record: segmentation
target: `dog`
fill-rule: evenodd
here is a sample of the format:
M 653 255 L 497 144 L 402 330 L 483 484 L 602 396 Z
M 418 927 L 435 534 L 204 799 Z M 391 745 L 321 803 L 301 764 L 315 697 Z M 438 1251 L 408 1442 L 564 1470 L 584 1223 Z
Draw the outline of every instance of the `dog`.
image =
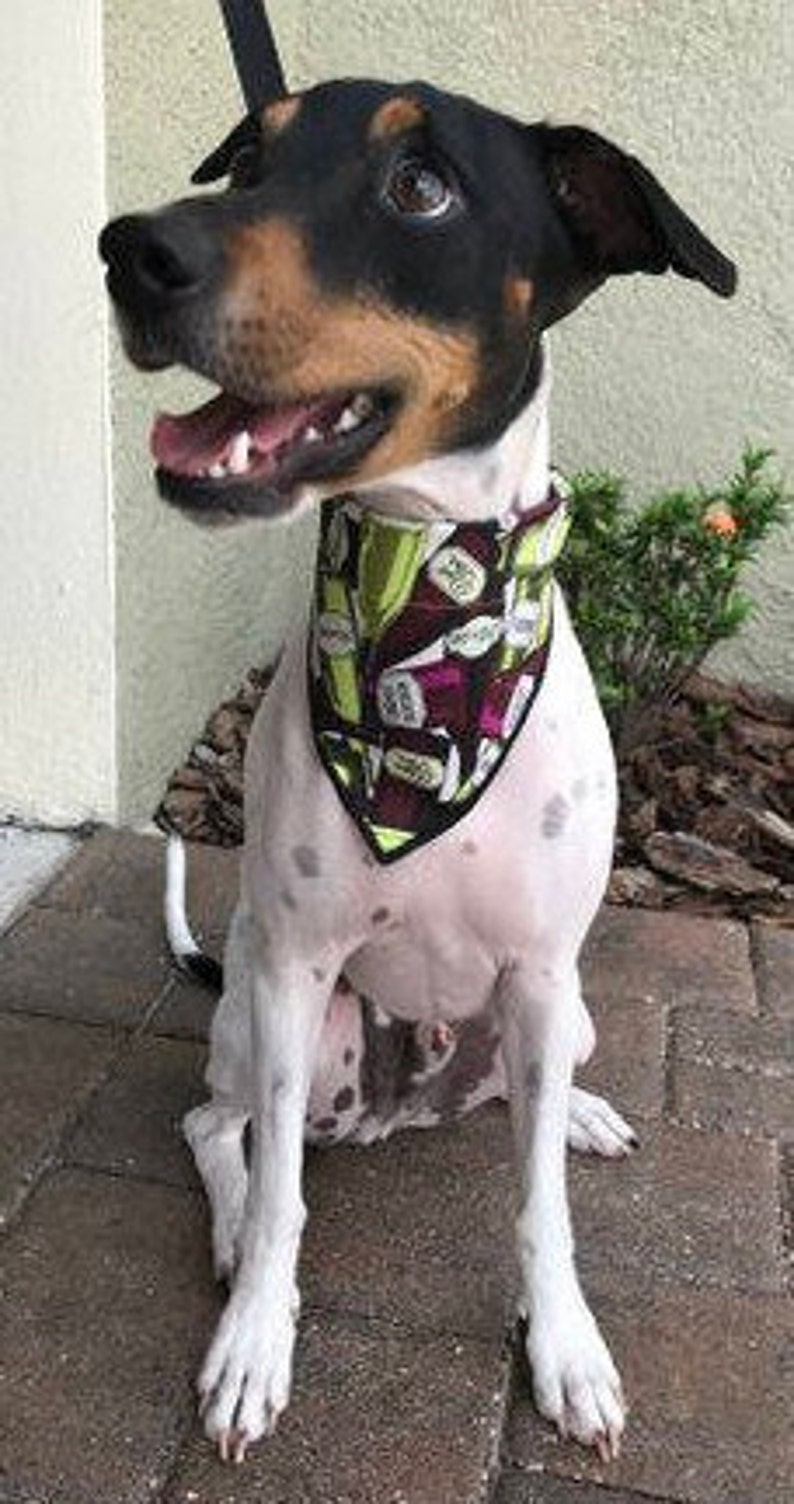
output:
M 194 182 L 227 186 L 107 226 L 99 244 L 127 353 L 145 371 L 178 363 L 215 380 L 221 393 L 193 414 L 157 418 L 151 440 L 162 497 L 204 524 L 321 513 L 312 619 L 290 642 L 251 732 L 245 771 L 245 845 L 207 1076 L 212 1100 L 189 1114 L 184 1127 L 211 1202 L 215 1264 L 232 1288 L 199 1380 L 205 1429 L 225 1457 L 239 1462 L 287 1405 L 298 1302 L 296 1263 L 305 1213 L 301 1190 L 303 1141 L 368 1141 L 405 1125 L 426 1125 L 506 1094 L 514 1127 L 520 1187 L 517 1247 L 535 1401 L 541 1414 L 606 1460 L 617 1455 L 626 1414 L 619 1376 L 577 1279 L 565 1184 L 565 1145 L 617 1156 L 636 1143 L 631 1129 L 607 1103 L 571 1085 L 596 1040 L 579 985 L 577 956 L 608 882 L 616 807 L 614 760 L 595 692 L 552 573 L 566 529 L 564 494 L 549 465 L 547 330 L 615 274 L 675 272 L 729 297 L 736 271 L 638 160 L 587 128 L 522 123 L 431 86 L 344 80 L 285 97 L 242 122 L 197 170 Z M 171 935 L 184 960 L 195 948 L 182 913 L 178 851 L 170 875 Z

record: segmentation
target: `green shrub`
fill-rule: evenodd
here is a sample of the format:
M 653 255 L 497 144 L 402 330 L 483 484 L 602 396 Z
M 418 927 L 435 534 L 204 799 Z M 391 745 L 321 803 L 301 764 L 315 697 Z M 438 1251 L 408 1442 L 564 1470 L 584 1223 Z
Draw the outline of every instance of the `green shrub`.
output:
M 748 448 L 735 475 L 719 489 L 692 488 L 663 494 L 640 509 L 628 503 L 623 482 L 610 474 L 579 473 L 571 482 L 572 532 L 558 571 L 618 749 L 624 750 L 646 733 L 655 710 L 677 697 L 686 678 L 715 644 L 735 634 L 753 607 L 737 583 L 741 568 L 758 553 L 759 544 L 771 528 L 785 521 L 789 500 L 779 479 L 769 474 L 770 451 Z

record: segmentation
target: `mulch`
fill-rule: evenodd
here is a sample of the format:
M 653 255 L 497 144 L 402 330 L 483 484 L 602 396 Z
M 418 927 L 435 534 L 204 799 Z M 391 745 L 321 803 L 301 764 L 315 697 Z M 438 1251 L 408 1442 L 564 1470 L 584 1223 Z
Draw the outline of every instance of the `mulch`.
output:
M 694 675 L 676 702 L 658 710 L 646 724 L 642 739 L 620 757 L 621 809 L 609 898 L 619 904 L 656 908 L 673 908 L 794 925 L 794 704 L 758 689 Z M 272 670 L 251 669 L 236 695 L 215 710 L 183 766 L 173 773 L 155 817 L 163 828 L 177 831 L 187 839 L 227 847 L 243 842 L 243 757 L 250 726 L 272 676 Z

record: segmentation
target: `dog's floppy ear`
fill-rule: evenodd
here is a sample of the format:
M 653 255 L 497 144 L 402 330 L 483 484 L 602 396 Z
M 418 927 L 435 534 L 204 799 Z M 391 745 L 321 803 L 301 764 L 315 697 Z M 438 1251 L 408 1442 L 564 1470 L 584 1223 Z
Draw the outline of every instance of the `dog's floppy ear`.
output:
M 722 297 L 732 296 L 737 282 L 736 268 L 697 227 L 638 159 L 625 153 L 601 136 L 582 127 L 544 125 L 535 127 L 552 198 L 556 208 L 592 270 L 603 275 L 639 271 L 658 273 L 671 269 L 684 276 L 698 280 Z
M 219 180 L 227 175 L 235 159 L 246 147 L 254 146 L 261 141 L 261 123 L 254 114 L 249 114 L 228 134 L 216 149 L 203 160 L 191 175 L 191 182 L 197 185 L 201 185 Z

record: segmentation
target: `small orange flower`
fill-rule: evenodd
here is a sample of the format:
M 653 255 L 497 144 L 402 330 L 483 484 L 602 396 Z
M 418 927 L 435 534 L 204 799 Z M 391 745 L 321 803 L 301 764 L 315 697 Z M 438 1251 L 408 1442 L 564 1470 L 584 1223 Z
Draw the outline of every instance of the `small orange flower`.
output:
M 718 502 L 709 507 L 704 516 L 704 525 L 710 530 L 724 537 L 733 537 L 738 531 L 739 523 L 727 507 L 723 504 Z

